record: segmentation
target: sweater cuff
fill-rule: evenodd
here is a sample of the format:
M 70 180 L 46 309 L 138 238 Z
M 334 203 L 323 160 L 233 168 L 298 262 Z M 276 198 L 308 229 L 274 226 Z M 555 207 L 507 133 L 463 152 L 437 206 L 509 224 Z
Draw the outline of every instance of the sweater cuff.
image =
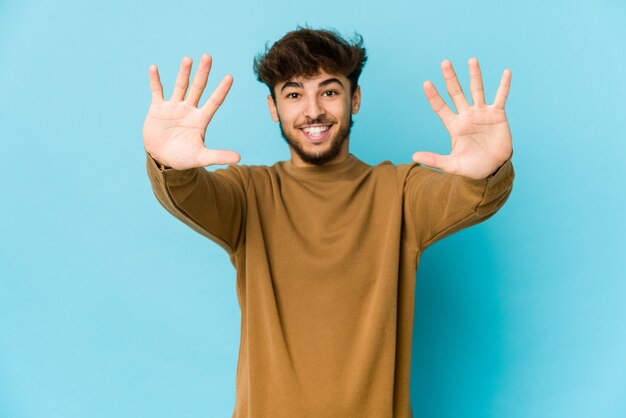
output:
M 196 173 L 197 169 L 193 168 L 182 170 L 178 170 L 170 167 L 166 167 L 161 164 L 155 159 L 146 151 L 147 164 L 149 172 L 156 174 L 153 174 L 162 178 L 167 178 L 167 183 L 173 185 L 177 185 L 186 182 L 189 178 L 191 176 Z
M 498 168 L 491 174 L 485 178 L 489 182 L 497 182 L 502 179 L 502 177 L 506 176 L 507 173 L 510 169 L 511 164 L 512 166 L 512 158 L 513 152 L 512 152 L 508 159 Z
M 147 157 L 151 164 L 152 165 L 159 171 L 163 172 L 166 170 L 171 169 L 171 167 L 167 167 L 162 164 L 159 162 L 146 151 L 146 153 Z

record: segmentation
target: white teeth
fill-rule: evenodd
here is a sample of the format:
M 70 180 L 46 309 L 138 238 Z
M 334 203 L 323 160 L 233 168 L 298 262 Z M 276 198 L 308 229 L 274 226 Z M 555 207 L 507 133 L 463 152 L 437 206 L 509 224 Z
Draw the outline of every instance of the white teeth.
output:
M 309 127 L 303 128 L 303 131 L 308 134 L 313 135 L 318 135 L 328 130 L 330 126 L 319 126 L 317 127 Z

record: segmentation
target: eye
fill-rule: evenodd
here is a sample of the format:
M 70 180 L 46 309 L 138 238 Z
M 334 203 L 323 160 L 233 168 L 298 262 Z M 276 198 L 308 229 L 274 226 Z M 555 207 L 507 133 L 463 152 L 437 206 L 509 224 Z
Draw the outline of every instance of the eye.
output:
M 296 99 L 299 95 L 299 93 L 292 92 L 294 93 L 288 93 L 286 96 L 286 98 L 291 99 Z
M 338 94 L 339 93 L 335 90 L 328 90 L 324 92 L 323 95 L 330 96 L 334 96 Z

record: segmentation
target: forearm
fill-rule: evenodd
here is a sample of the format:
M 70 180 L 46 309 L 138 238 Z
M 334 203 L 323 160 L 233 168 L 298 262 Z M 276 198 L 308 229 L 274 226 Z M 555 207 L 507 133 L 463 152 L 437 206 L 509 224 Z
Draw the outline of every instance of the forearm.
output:
M 217 243 L 230 253 L 235 252 L 243 237 L 243 219 L 245 215 L 245 198 L 242 187 L 237 183 L 236 175 L 231 171 L 222 170 L 222 175 L 208 172 L 202 168 L 195 168 L 184 170 L 176 170 L 171 168 L 161 169 L 157 162 L 146 152 L 147 164 L 147 170 L 154 194 L 161 205 L 170 213 L 197 232 Z
M 514 176 L 511 157 L 494 172 L 484 179 L 473 179 L 459 175 L 449 174 L 418 166 L 412 168 L 405 185 L 405 217 L 407 225 L 407 240 L 414 243 L 416 247 L 420 250 L 453 233 L 486 220 L 495 213 L 504 204 L 511 192 Z
M 445 204 L 446 209 L 442 211 L 442 216 L 425 237 L 421 245 L 424 248 L 439 240 L 456 232 L 482 222 L 494 215 L 504 204 L 511 193 L 514 176 L 514 171 L 510 157 L 501 167 L 485 179 L 475 180 L 465 178 L 456 180 L 460 183 L 455 186 L 456 190 L 450 197 L 450 201 Z

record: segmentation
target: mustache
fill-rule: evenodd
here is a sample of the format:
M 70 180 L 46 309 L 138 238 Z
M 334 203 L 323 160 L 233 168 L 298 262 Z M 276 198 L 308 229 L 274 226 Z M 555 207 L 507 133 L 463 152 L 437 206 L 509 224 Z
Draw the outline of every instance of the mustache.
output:
M 306 122 L 295 127 L 300 128 L 306 126 L 320 124 L 320 125 L 325 124 L 323 125 L 334 124 L 335 122 L 336 121 L 329 119 L 325 118 L 321 118 L 311 119 L 307 119 Z

